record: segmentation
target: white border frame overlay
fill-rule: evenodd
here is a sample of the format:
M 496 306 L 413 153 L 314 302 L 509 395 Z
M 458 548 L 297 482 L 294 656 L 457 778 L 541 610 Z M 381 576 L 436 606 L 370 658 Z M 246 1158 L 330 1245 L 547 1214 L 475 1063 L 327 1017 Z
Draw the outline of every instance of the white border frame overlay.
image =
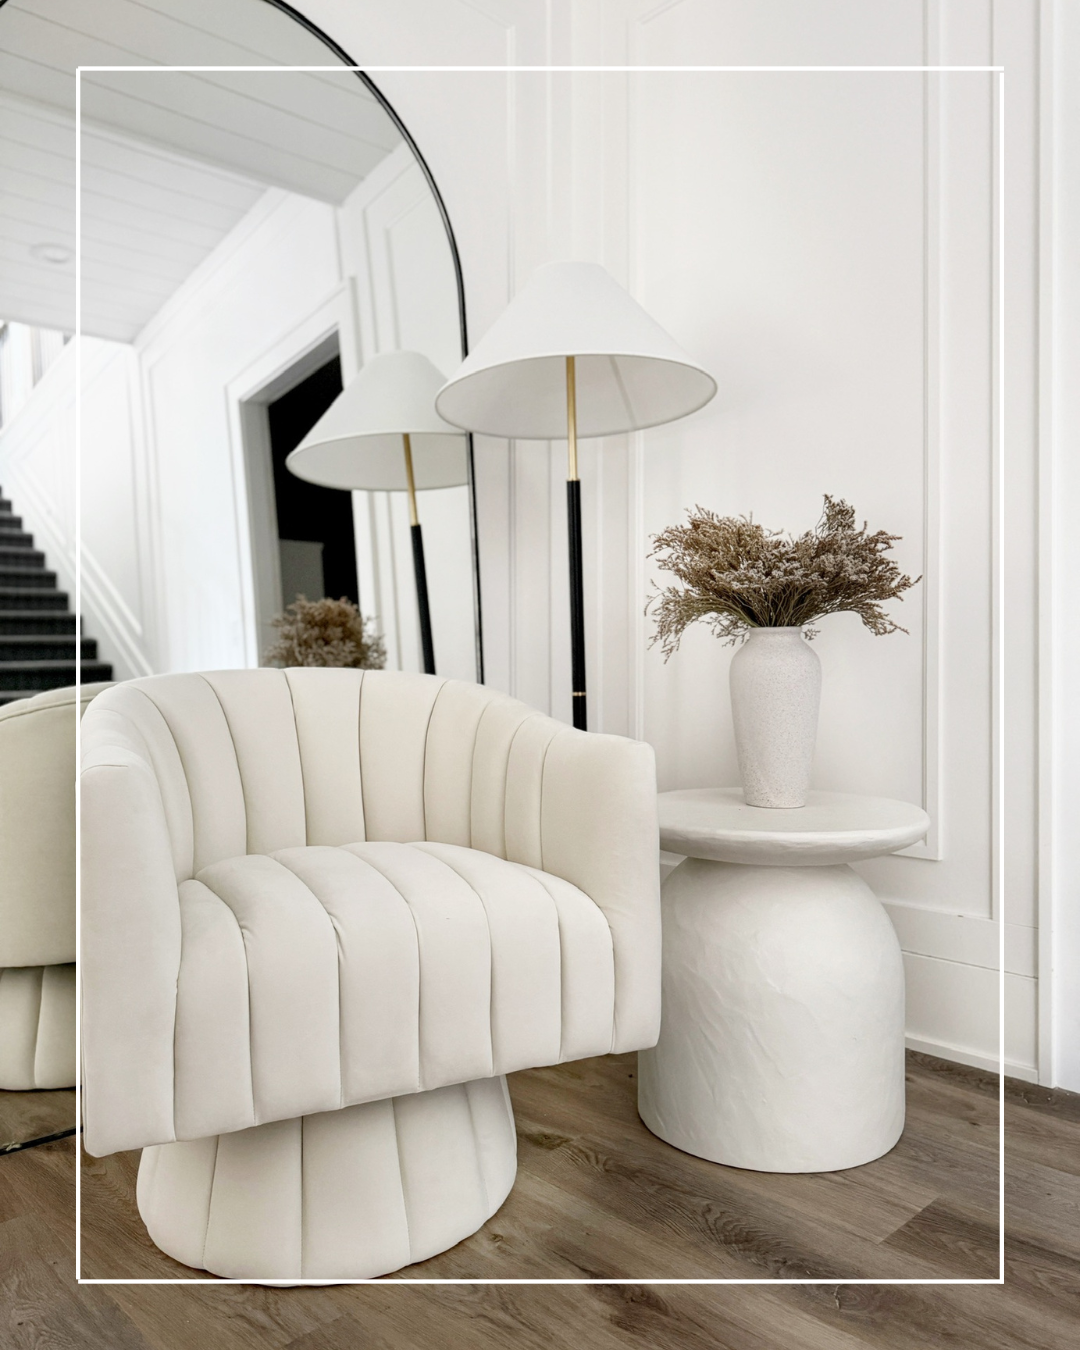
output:
M 996 435 L 993 450 L 993 626 L 992 648 L 994 793 L 992 806 L 993 868 L 998 889 L 1004 874 L 1004 796 L 999 764 L 1004 741 L 1004 648 L 1001 609 L 1004 592 L 1004 451 L 1005 363 L 1004 359 L 1005 71 L 1001 65 L 799 66 L 510 65 L 250 66 L 81 66 L 76 69 L 75 349 L 75 607 L 79 622 L 82 614 L 82 461 L 81 448 L 82 224 L 81 201 L 82 74 L 137 72 L 349 72 L 369 74 L 489 74 L 814 73 L 979 73 L 996 75 L 995 125 L 997 190 L 993 225 L 997 295 L 996 311 Z M 996 1278 L 901 1279 L 897 1278 L 724 1278 L 500 1279 L 395 1279 L 394 1285 L 718 1285 L 1002 1285 L 1005 1281 L 1005 1222 L 1004 1207 L 1005 923 L 999 905 L 999 935 L 999 1132 L 999 1272 Z M 78 1284 L 208 1284 L 253 1284 L 252 1280 L 199 1277 L 184 1279 L 82 1277 L 81 1266 L 81 1127 L 76 1131 L 75 1272 Z M 80 1080 L 76 1085 L 77 1122 L 81 1119 L 81 801 L 77 788 L 76 833 L 76 943 L 80 959 L 76 967 L 76 1041 Z M 363 1280 L 303 1280 L 284 1282 L 289 1287 L 386 1283 L 385 1277 Z M 81 763 L 81 720 L 76 721 L 76 760 Z M 76 664 L 76 685 L 81 687 L 81 669 Z

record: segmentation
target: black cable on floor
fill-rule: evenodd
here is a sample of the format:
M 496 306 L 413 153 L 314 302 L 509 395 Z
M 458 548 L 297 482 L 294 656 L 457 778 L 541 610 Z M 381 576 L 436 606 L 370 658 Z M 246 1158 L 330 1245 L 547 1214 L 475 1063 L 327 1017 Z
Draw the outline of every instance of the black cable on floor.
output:
M 14 1153 L 72 1136 L 79 1132 L 75 1127 L 37 1138 L 29 1141 L 12 1143 L 0 1148 L 0 1156 Z

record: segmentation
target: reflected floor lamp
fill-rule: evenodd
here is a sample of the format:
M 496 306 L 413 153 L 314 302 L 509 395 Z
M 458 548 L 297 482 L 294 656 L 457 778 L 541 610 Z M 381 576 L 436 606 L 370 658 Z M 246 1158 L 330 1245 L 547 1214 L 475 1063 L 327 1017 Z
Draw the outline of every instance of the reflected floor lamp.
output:
M 678 345 L 600 265 L 581 262 L 556 262 L 540 267 L 436 397 L 436 410 L 446 421 L 471 432 L 524 440 L 568 439 L 567 489 L 573 726 L 587 729 L 587 714 L 580 485 L 577 452 L 577 438 L 609 436 L 663 424 L 696 411 L 714 397 L 715 380 Z
M 445 378 L 427 357 L 414 351 L 385 352 L 371 358 L 286 459 L 286 467 L 299 478 L 329 488 L 407 492 L 424 673 L 435 674 L 435 662 L 422 530 L 415 495 L 421 490 L 459 486 L 468 483 L 467 441 L 460 429 L 443 421 L 435 411 L 434 399 Z

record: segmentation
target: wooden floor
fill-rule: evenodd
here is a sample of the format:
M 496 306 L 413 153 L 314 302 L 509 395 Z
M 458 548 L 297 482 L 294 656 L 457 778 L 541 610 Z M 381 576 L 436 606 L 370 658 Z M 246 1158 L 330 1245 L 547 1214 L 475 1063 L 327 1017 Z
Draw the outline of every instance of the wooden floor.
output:
M 634 1110 L 634 1058 L 622 1056 L 518 1074 L 510 1080 L 521 1144 L 519 1179 L 507 1203 L 478 1234 L 402 1277 L 632 1279 L 635 1284 L 577 1286 L 401 1286 L 391 1279 L 377 1285 L 279 1290 L 248 1286 L 74 1285 L 72 1277 L 72 1140 L 0 1158 L 0 1344 L 13 1350 L 188 1350 L 418 1350 L 641 1347 L 698 1350 L 927 1350 L 1064 1350 L 1080 1345 L 1080 1098 L 1011 1083 L 1007 1115 L 1007 1278 L 1005 1286 L 860 1286 L 844 1282 L 856 1278 L 994 1278 L 997 1270 L 997 1080 L 917 1055 L 909 1060 L 907 1130 L 896 1150 L 880 1161 L 845 1173 L 803 1177 L 766 1175 L 718 1167 L 673 1150 L 646 1132 Z M 195 1274 L 155 1251 L 142 1229 L 133 1204 L 134 1155 L 86 1161 L 83 1191 L 84 1276 L 176 1279 Z M 823 1279 L 822 1285 L 700 1286 L 649 1284 L 659 1278 Z
M 31 1141 L 72 1129 L 75 1124 L 75 1094 L 73 1089 L 18 1092 L 0 1091 L 0 1154 Z

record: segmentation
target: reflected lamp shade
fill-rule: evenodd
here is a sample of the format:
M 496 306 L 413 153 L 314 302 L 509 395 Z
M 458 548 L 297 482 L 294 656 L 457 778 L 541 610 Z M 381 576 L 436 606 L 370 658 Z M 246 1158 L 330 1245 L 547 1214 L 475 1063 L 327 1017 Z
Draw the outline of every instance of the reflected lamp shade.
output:
M 370 359 L 286 459 L 288 471 L 307 481 L 331 488 L 398 491 L 408 490 L 402 436 L 409 435 L 415 450 L 414 470 L 416 490 L 459 486 L 468 483 L 467 444 L 462 431 L 444 421 L 435 411 L 434 399 L 445 378 L 427 357 L 418 352 L 400 351 L 379 354 Z
M 469 431 L 510 438 L 553 439 L 567 436 L 566 357 L 576 357 L 576 435 L 583 438 L 610 435 L 660 425 L 690 414 L 705 405 L 716 392 L 716 381 L 667 334 L 601 265 L 584 262 L 554 262 L 539 268 L 437 396 L 436 409 L 445 420 Z
M 416 499 L 417 490 L 462 486 L 469 481 L 467 440 L 460 430 L 443 421 L 435 411 L 434 399 L 444 377 L 426 356 L 416 352 L 397 350 L 372 357 L 286 459 L 288 471 L 305 480 L 329 488 L 407 492 L 424 673 L 436 673 L 424 546 Z

